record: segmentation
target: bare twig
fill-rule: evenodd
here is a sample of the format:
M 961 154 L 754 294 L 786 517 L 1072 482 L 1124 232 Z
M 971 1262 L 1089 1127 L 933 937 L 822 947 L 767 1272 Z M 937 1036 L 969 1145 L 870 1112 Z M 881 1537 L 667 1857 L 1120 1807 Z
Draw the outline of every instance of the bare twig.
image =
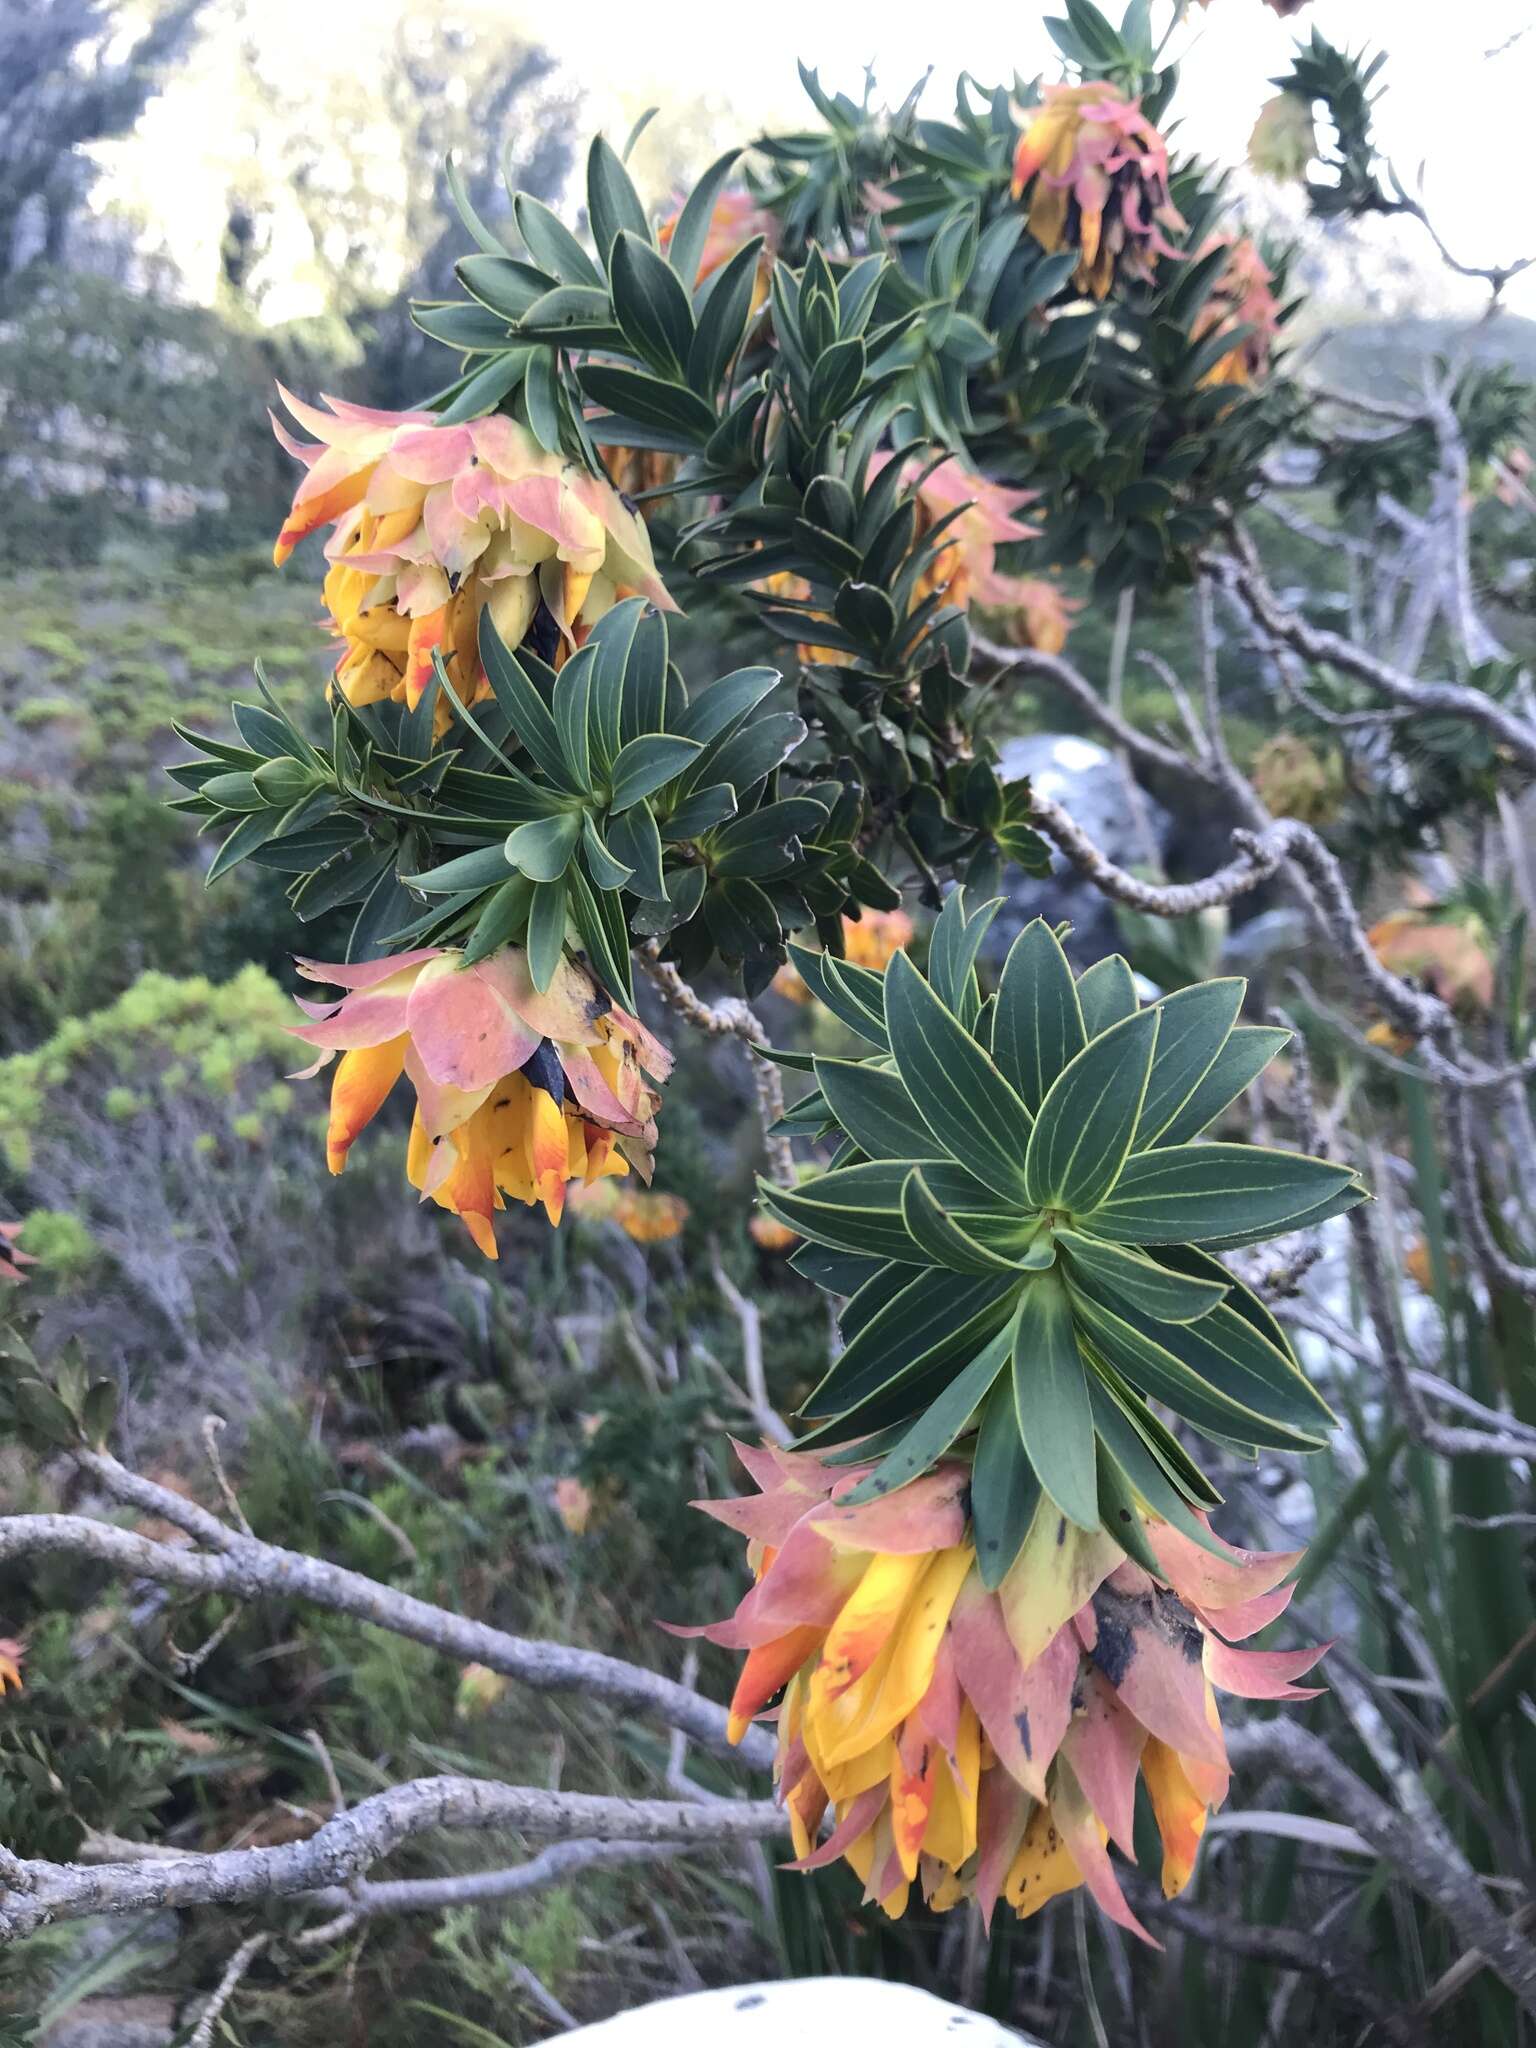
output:
M 1229 1953 L 1289 1971 L 1321 1977 L 1397 2048 L 1423 2048 L 1429 2037 L 1413 2015 L 1393 2008 L 1375 1985 L 1365 1961 L 1346 1943 L 1319 1939 L 1313 1934 L 1280 1927 L 1251 1925 L 1182 1899 L 1166 1899 L 1142 1882 L 1128 1887 L 1136 1912 L 1151 1924 L 1168 1926 Z
M 765 1151 L 772 1179 L 780 1186 L 794 1186 L 796 1175 L 789 1139 L 774 1133 L 774 1126 L 785 1111 L 779 1068 L 761 1055 L 769 1040 L 752 1007 L 740 998 L 728 996 L 706 1003 L 681 975 L 674 964 L 661 958 L 659 943 L 653 940 L 637 951 L 643 969 L 668 1005 L 700 1031 L 711 1037 L 732 1036 L 739 1038 L 749 1051 Z
M 573 1691 L 681 1728 L 713 1754 L 739 1757 L 752 1768 L 767 1768 L 774 1748 L 767 1731 L 750 1730 L 739 1747 L 728 1743 L 726 1710 L 659 1674 L 602 1653 L 514 1635 L 425 1601 L 328 1562 L 226 1531 L 231 1546 L 217 1556 L 158 1541 L 81 1516 L 40 1514 L 0 1518 L 0 1560 L 50 1554 L 93 1560 L 124 1576 L 247 1601 L 268 1597 L 299 1600 L 370 1623 L 465 1662 L 479 1662 L 538 1691 Z M 163 1491 L 144 1481 L 138 1484 L 153 1493 Z
M 1062 691 L 1119 746 L 1127 757 L 1142 767 L 1214 785 L 1218 778 L 1206 764 L 1139 731 L 1113 709 L 1085 675 L 1065 658 L 1036 649 L 1007 649 L 979 635 L 973 635 L 973 648 L 984 666 L 989 666 L 996 681 L 1013 674 L 1044 678 Z
M 1325 1741 L 1294 1721 L 1278 1718 L 1246 1724 L 1229 1732 L 1228 1749 L 1235 1766 L 1267 1765 L 1308 1788 L 1331 1816 L 1355 1828 L 1417 1893 L 1442 1912 L 1466 1947 L 1478 1950 L 1526 2011 L 1536 2015 L 1536 1947 L 1489 1902 L 1476 1875 L 1437 1822 L 1433 1835 L 1425 1835 L 1418 1820 L 1383 1799 L 1334 1756 Z
M 348 1888 L 331 1887 L 306 1895 L 314 1903 L 342 1909 L 342 1917 L 353 1923 L 361 1919 L 404 1913 L 433 1912 L 519 1897 L 562 1883 L 585 1870 L 664 1860 L 685 1852 L 687 1844 L 678 1842 L 575 1840 L 554 1844 L 521 1863 L 504 1868 L 431 1878 L 360 1882 Z M 309 1931 L 318 1938 L 321 1928 Z
M 782 1811 L 772 1802 L 631 1800 L 444 1776 L 390 1787 L 323 1823 L 311 1836 L 298 1843 L 90 1866 L 28 1861 L 31 1889 L 0 1897 L 0 1940 L 14 1940 L 47 1924 L 105 1913 L 139 1912 L 290 1897 L 345 1883 L 422 1834 L 450 1831 L 506 1830 L 541 1839 L 714 1846 L 779 1835 L 785 1827 Z
M 1326 664 L 1367 684 L 1392 701 L 1419 711 L 1448 714 L 1482 726 L 1523 770 L 1536 774 L 1536 729 L 1481 690 L 1456 684 L 1422 682 L 1342 635 L 1316 626 L 1281 603 L 1265 577 L 1250 542 L 1239 533 L 1237 553 L 1212 557 L 1211 570 L 1271 638 L 1310 661 Z
M 247 1938 L 234 1952 L 217 1986 L 204 2007 L 188 2040 L 188 2048 L 211 2048 L 215 2027 L 247 1971 L 269 1943 L 270 1937 L 265 1933 L 257 1933 Z
M 223 1418 L 213 1414 L 204 1417 L 201 1427 L 201 1435 L 206 1454 L 221 1496 L 239 1528 L 247 1535 L 253 1534 L 243 1509 L 226 1473 L 218 1441 L 227 1424 Z
M 743 1373 L 747 1403 L 758 1426 L 767 1438 L 783 1446 L 793 1441 L 793 1432 L 774 1408 L 768 1395 L 763 1348 L 761 1314 L 757 1306 L 736 1287 L 725 1270 L 715 1240 L 710 1240 L 711 1273 L 717 1289 L 737 1320 L 741 1335 Z

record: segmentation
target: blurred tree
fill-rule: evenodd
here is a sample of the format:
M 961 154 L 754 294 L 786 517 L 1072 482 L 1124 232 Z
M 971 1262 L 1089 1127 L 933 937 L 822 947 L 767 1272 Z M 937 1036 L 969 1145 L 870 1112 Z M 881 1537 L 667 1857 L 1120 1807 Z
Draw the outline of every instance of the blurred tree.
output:
M 85 146 L 131 130 L 163 74 L 187 49 L 206 0 L 170 0 L 155 9 L 147 25 L 124 44 L 115 10 L 101 0 L 15 0 L 0 12 L 0 283 L 31 260 L 58 261 L 69 224 L 83 202 L 93 171 Z

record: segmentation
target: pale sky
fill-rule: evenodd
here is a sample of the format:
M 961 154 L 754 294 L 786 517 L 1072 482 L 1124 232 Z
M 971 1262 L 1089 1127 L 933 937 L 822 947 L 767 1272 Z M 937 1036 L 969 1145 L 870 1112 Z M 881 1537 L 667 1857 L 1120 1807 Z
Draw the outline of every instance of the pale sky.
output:
M 1241 163 L 1253 120 L 1297 38 L 1315 26 L 1337 45 L 1385 47 L 1389 58 L 1377 119 L 1380 138 L 1408 183 L 1427 165 L 1426 198 L 1446 243 L 1468 263 L 1506 262 L 1536 247 L 1529 150 L 1536 95 L 1536 0 L 1319 0 L 1283 22 L 1258 0 L 1212 0 L 1180 28 L 1171 47 L 1184 63 L 1175 109 L 1184 145 L 1225 164 Z M 586 125 L 620 137 L 648 97 L 707 101 L 723 132 L 747 137 L 767 124 L 806 125 L 811 112 L 795 77 L 796 56 L 819 69 L 824 82 L 858 94 L 866 65 L 874 66 L 884 97 L 896 100 L 932 64 L 931 109 L 946 112 L 960 69 L 988 84 L 1019 73 L 1059 75 L 1056 55 L 1041 20 L 1058 5 L 978 0 L 947 7 L 932 0 L 882 0 L 878 7 L 828 5 L 828 0 L 773 0 L 770 6 L 722 5 L 721 0 L 580 0 L 580 5 L 508 9 L 565 64 L 587 93 Z M 195 175 L 199 157 L 211 167 L 229 147 L 211 77 L 174 83 L 115 164 L 104 190 L 154 194 L 155 223 L 192 278 L 208 273 L 221 228 L 219 179 Z M 369 0 L 266 0 L 257 13 L 266 47 L 298 51 L 306 71 L 364 63 L 379 17 Z M 1536 317 L 1535 269 L 1509 289 L 1507 304 Z M 1408 251 L 1425 242 L 1417 223 L 1395 222 L 1378 230 Z

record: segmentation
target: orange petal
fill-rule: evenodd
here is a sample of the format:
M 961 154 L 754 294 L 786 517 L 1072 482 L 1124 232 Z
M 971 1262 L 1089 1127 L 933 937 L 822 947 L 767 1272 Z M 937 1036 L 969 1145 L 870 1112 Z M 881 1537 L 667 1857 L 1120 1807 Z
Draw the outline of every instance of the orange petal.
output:
M 810 1626 L 798 1626 L 772 1642 L 750 1650 L 743 1665 L 730 1704 L 728 1741 L 738 1743 L 753 1718 L 819 1647 L 824 1631 Z
M 382 1043 L 343 1052 L 333 1080 L 327 1136 L 327 1163 L 332 1174 L 341 1174 L 352 1144 L 377 1112 L 403 1070 L 408 1037 L 404 1034 Z
M 1162 1878 L 1164 1896 L 1173 1897 L 1183 1890 L 1192 1872 L 1207 1820 L 1206 1803 L 1189 1781 L 1178 1753 L 1155 1737 L 1149 1737 L 1142 1758 L 1142 1770 L 1164 1847 Z

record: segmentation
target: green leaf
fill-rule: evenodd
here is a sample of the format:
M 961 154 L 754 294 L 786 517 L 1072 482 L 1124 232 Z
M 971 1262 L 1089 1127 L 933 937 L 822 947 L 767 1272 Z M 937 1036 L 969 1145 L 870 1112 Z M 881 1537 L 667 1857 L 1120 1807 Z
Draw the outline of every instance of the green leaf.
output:
M 564 284 L 602 289 L 603 279 L 592 259 L 576 238 L 547 206 L 526 192 L 519 192 L 512 203 L 516 225 L 534 264 Z
M 996 1590 L 1012 1565 L 1028 1533 L 1041 1497 L 1041 1485 L 1020 1435 L 1011 1372 L 994 1383 L 985 1405 L 975 1448 L 972 1481 L 972 1532 L 982 1584 L 989 1590 Z M 1001 1334 L 1011 1347 L 1012 1329 Z
M 505 347 L 510 338 L 506 330 L 507 322 L 515 322 L 548 291 L 550 282 L 536 267 L 524 264 L 504 253 L 462 257 L 455 266 L 457 276 L 480 308 L 503 323 L 499 346 Z M 440 320 L 446 312 L 472 312 L 471 308 L 422 309 Z M 487 326 L 484 345 L 490 345 L 490 330 Z M 469 346 L 466 340 L 454 345 Z
M 1316 1428 L 1297 1429 L 1276 1419 L 1239 1396 L 1238 1392 L 1211 1382 L 1155 1338 L 1079 1289 L 1072 1289 L 1072 1301 L 1078 1324 L 1097 1350 L 1141 1392 L 1164 1403 L 1197 1429 L 1267 1448 L 1305 1451 L 1316 1448 L 1324 1440 Z M 1177 1326 L 1159 1326 L 1162 1335 Z M 1252 1382 L 1244 1380 L 1244 1388 L 1253 1392 Z
M 1115 1185 L 1128 1155 L 1143 1101 L 1159 1029 L 1158 1013 L 1151 1009 L 1126 1018 L 1089 1042 L 1051 1083 L 1035 1121 L 1026 1158 L 1026 1181 L 1031 1207 L 1062 1207 L 1076 1216 L 1093 1209 Z
M 642 801 L 629 805 L 619 816 L 609 818 L 606 834 L 606 843 L 611 854 L 629 867 L 634 876 L 633 887 L 635 893 L 646 900 L 661 900 L 667 896 L 668 884 L 662 868 L 662 847 L 654 815 L 647 803 Z M 698 871 L 700 896 L 704 880 L 702 871 Z
M 641 371 L 605 364 L 582 364 L 577 377 L 584 392 L 598 404 L 618 415 L 622 421 L 665 431 L 674 441 L 652 445 L 675 445 L 680 452 L 691 452 L 709 440 L 717 424 L 713 408 L 704 400 L 686 388 Z
M 992 1251 L 968 1235 L 937 1202 L 919 1170 L 914 1170 L 903 1187 L 902 1214 L 908 1231 L 915 1243 L 934 1263 L 958 1272 L 1017 1274 L 1017 1262 Z
M 1010 1330 L 1004 1329 L 968 1364 L 920 1416 L 875 1470 L 839 1498 L 842 1504 L 853 1505 L 884 1496 L 926 1473 L 952 1446 L 1005 1367 L 1010 1355 Z
M 502 846 L 480 848 L 448 861 L 422 874 L 401 877 L 407 886 L 427 895 L 449 895 L 463 891 L 500 886 L 508 881 L 508 857 Z
M 972 1354 L 1009 1320 L 1014 1287 L 1003 1277 L 980 1278 L 931 1269 L 913 1277 L 892 1296 L 885 1293 L 882 1279 L 867 1284 L 875 1290 L 876 1311 L 854 1331 L 845 1349 L 799 1411 L 809 1419 L 847 1414 L 880 1390 L 912 1381 Z M 847 1331 L 851 1315 L 845 1311 L 842 1322 Z
M 1293 1228 L 1315 1208 L 1347 1190 L 1354 1182 L 1350 1168 L 1304 1155 L 1244 1144 L 1204 1143 L 1138 1153 L 1128 1160 L 1111 1194 L 1082 1220 L 1094 1235 L 1124 1244 L 1167 1244 L 1227 1240 L 1235 1233 L 1254 1233 L 1254 1242 Z
M 1165 1573 L 1149 1541 L 1138 1503 L 1137 1493 L 1128 1476 L 1095 1431 L 1096 1480 L 1100 1522 L 1129 1557 L 1157 1580 L 1164 1580 Z
M 491 896 L 464 948 L 464 965 L 470 967 L 524 934 L 535 885 L 522 875 L 511 878 Z
M 1040 1483 L 1060 1512 L 1085 1531 L 1099 1527 L 1094 1430 L 1086 1370 L 1077 1345 L 1071 1303 L 1066 1288 L 1054 1274 L 1043 1274 L 1027 1282 L 1014 1325 L 1013 1388 L 1019 1433 Z
M 742 800 L 804 741 L 808 729 L 795 713 L 770 713 L 747 722 L 738 730 L 708 747 L 695 764 L 693 780 L 694 786 L 723 782 L 732 785 Z
M 503 643 L 487 604 L 481 612 L 478 637 L 480 655 L 496 701 L 505 714 L 513 731 L 541 770 L 562 792 L 581 793 L 564 756 L 555 724 L 545 700 L 516 657 Z
M 1160 1322 L 1193 1322 L 1223 1301 L 1230 1282 L 1225 1274 L 1222 1281 L 1178 1275 L 1149 1258 L 1104 1241 L 1058 1226 L 1054 1236 L 1066 1255 L 1074 1278 L 1090 1292 L 1109 1294 L 1111 1307 L 1145 1314 Z
M 1162 1130 L 1156 1142 L 1163 1147 L 1182 1144 L 1197 1136 L 1256 1080 L 1273 1057 L 1288 1043 L 1291 1033 L 1273 1027 L 1236 1024 L 1203 1078 Z
M 596 653 L 589 645 L 577 650 L 560 669 L 554 686 L 552 710 L 554 723 L 569 775 L 583 792 L 590 790 L 592 772 L 590 706 L 596 667 Z
M 1163 1326 L 1159 1333 L 1161 1344 L 1185 1365 L 1264 1415 L 1320 1440 L 1337 1422 L 1336 1416 L 1299 1367 L 1287 1346 L 1277 1347 L 1230 1303 L 1224 1303 L 1194 1323 Z
M 1156 1049 L 1136 1136 L 1138 1150 L 1153 1144 L 1198 1087 L 1218 1057 L 1236 1021 L 1247 986 L 1245 979 L 1234 977 L 1200 983 L 1163 998 L 1155 1007 L 1161 1017 Z
M 609 260 L 614 312 L 635 353 L 666 377 L 681 377 L 695 333 L 689 292 L 674 269 L 656 251 L 648 239 L 621 231 L 612 245 Z
M 1090 1038 L 1100 1035 L 1118 1022 L 1136 1013 L 1138 1006 L 1134 977 L 1128 964 L 1121 955 L 1111 955 L 1097 962 L 1077 979 L 1077 994 L 1086 1033 Z
M 849 986 L 837 972 L 838 964 L 834 956 L 792 944 L 788 948 L 789 958 L 814 996 L 855 1034 L 888 1051 L 889 1045 L 883 1010 L 872 1010 L 861 993 Z
M 938 997 L 969 1029 L 979 1012 L 978 993 L 973 975 L 974 964 L 981 945 L 1003 899 L 996 898 L 969 911 L 964 888 L 951 891 L 930 936 L 927 970 L 930 985 Z
M 637 634 L 647 604 L 643 598 L 632 598 L 616 604 L 592 627 L 587 644 L 595 650 L 593 657 L 594 671 L 589 701 L 589 743 L 593 770 L 599 778 L 609 772 L 624 742 L 623 722 L 632 660 Z
M 688 294 L 692 295 L 718 199 L 742 152 L 734 149 L 716 159 L 700 177 L 678 215 L 667 245 L 667 259 Z
M 627 230 L 648 243 L 650 236 L 649 224 L 635 187 L 620 159 L 603 137 L 593 139 L 588 158 L 587 173 L 588 214 L 598 258 L 605 267 L 609 264 L 611 247 L 619 233 Z
M 870 1063 L 817 1058 L 814 1068 L 816 1079 L 841 1127 L 870 1159 L 912 1160 L 931 1147 L 931 1137 L 898 1075 Z
M 529 971 L 535 987 L 542 993 L 548 991 L 560 963 L 565 941 L 567 891 L 564 879 L 537 882 L 529 912 L 527 942 Z
M 809 839 L 825 829 L 829 814 L 824 804 L 804 796 L 780 799 L 736 818 L 712 837 L 710 852 L 711 871 L 717 876 L 746 875 L 762 878 L 784 874 L 803 860 L 802 834 Z
M 1052 1083 L 1087 1042 L 1077 988 L 1063 950 L 1050 927 L 1038 917 L 1019 934 L 1008 954 L 999 983 L 992 1032 L 992 1056 L 1032 1113 L 1037 1113 Z
M 763 243 L 759 236 L 737 251 L 709 282 L 708 295 L 697 314 L 697 327 L 686 365 L 689 386 L 713 406 L 719 388 L 746 333 L 751 316 L 753 295 Z
M 822 1290 L 845 1296 L 853 1295 L 871 1276 L 889 1269 L 874 1261 L 812 1245 L 802 1245 L 786 1262 L 792 1270 Z
M 1222 1557 L 1223 1547 L 1202 1522 L 1143 1435 L 1134 1410 L 1128 1410 L 1096 1374 L 1090 1379 L 1090 1395 L 1101 1452 L 1110 1455 L 1131 1490 L 1133 1511 L 1136 1498 L 1208 1553 Z M 1128 1551 L 1117 1510 L 1113 1519 L 1105 1517 L 1105 1524 Z M 1161 1581 L 1167 1575 L 1154 1556 L 1153 1562 L 1146 1566 Z
M 564 885 L 568 891 L 567 909 L 595 975 L 604 988 L 628 1009 L 634 1009 L 629 936 L 616 893 L 595 893 L 579 865 L 572 864 Z
M 730 672 L 703 689 L 675 722 L 678 733 L 706 745 L 735 725 L 760 703 L 783 680 L 780 671 L 769 667 L 747 667 Z
M 733 816 L 737 807 L 736 791 L 728 783 L 719 783 L 695 790 L 672 810 L 665 821 L 665 838 L 674 843 L 695 838 Z
M 988 1056 L 942 1004 L 903 953 L 891 959 L 884 976 L 886 1022 L 901 1077 L 918 1110 L 940 1144 L 974 1174 L 1010 1202 L 1023 1203 L 1026 1189 L 1024 1159 L 1030 1136 L 1029 1112 Z
M 683 772 L 703 749 L 696 739 L 655 732 L 631 740 L 619 750 L 612 767 L 609 809 L 620 813 L 650 795 Z
M 542 884 L 552 884 L 565 874 L 582 833 L 584 813 L 573 810 L 521 824 L 509 834 L 505 843 L 504 859 L 533 881 Z
M 587 872 L 594 887 L 603 892 L 617 891 L 632 879 L 634 869 L 615 856 L 605 844 L 590 814 L 583 813 L 582 818 L 581 841 Z

